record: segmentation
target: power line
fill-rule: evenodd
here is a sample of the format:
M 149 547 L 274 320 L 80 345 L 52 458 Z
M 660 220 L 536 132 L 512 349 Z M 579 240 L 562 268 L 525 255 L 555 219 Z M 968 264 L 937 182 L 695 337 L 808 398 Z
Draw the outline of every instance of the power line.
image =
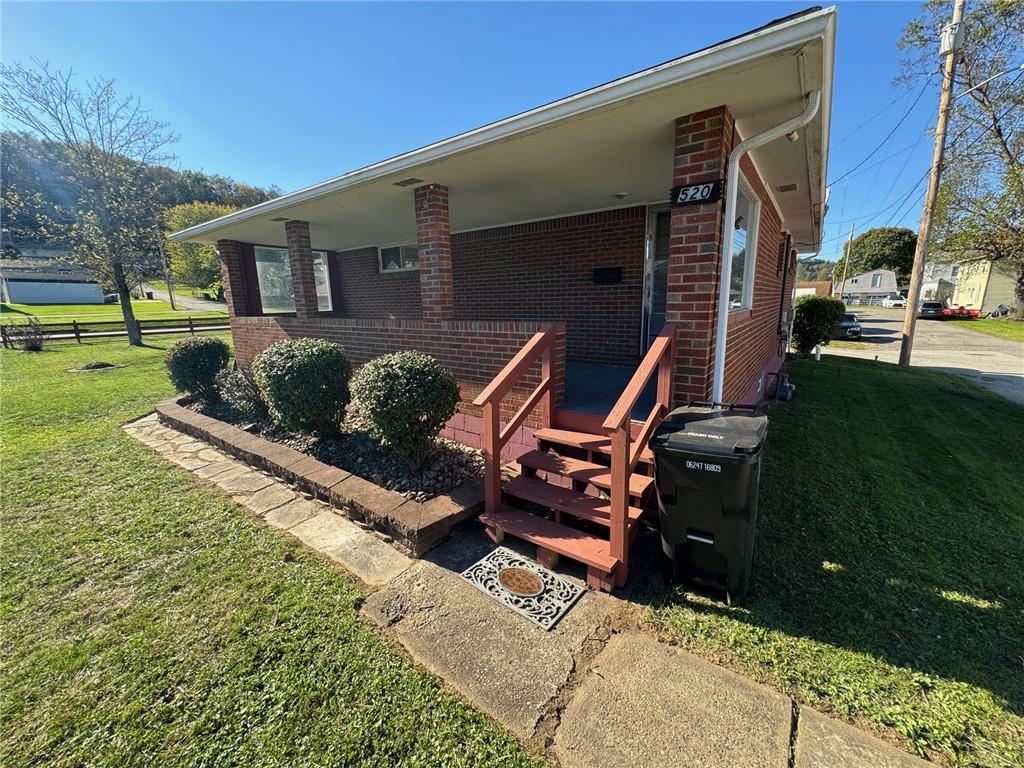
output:
M 924 85 L 909 108 L 891 130 L 875 148 L 864 158 L 856 165 L 840 177 L 829 182 L 829 185 L 833 185 L 848 177 L 878 152 L 883 147 L 902 125 L 909 116 L 926 91 L 928 86 L 931 82 L 930 78 L 924 82 Z
M 853 136 L 894 105 L 901 100 L 913 90 L 913 84 L 894 99 L 875 113 L 845 136 L 834 143 L 833 147 L 838 146 Z

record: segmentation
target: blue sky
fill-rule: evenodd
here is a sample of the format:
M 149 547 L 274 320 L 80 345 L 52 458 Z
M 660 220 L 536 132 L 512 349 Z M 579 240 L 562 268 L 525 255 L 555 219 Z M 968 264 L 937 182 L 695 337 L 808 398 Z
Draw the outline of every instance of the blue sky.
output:
M 224 174 L 247 183 L 295 189 L 664 61 L 808 7 L 807 3 L 298 3 L 3 3 L 2 58 L 6 61 L 38 57 L 88 76 L 112 77 L 182 136 L 175 148 L 179 166 Z M 930 144 L 926 130 L 935 120 L 938 84 L 906 91 L 891 84 L 900 67 L 896 42 L 905 23 L 917 13 L 919 3 L 840 2 L 829 179 L 837 179 L 866 158 L 910 108 L 903 126 L 852 176 L 834 185 L 822 256 L 834 259 L 853 219 L 859 232 L 873 226 L 902 224 L 916 229 L 924 182 L 902 207 L 898 205 L 929 166 Z

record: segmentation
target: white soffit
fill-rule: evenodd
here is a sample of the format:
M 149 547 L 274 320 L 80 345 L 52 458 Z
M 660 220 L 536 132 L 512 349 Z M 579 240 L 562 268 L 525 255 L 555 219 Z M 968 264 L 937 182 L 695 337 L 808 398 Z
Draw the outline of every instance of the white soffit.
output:
M 725 103 L 733 113 L 741 137 L 755 135 L 801 112 L 807 92 L 822 89 L 822 110 L 793 143 L 781 139 L 751 154 L 796 241 L 807 251 L 820 237 L 820 223 L 814 220 L 824 196 L 825 151 L 830 113 L 834 9 L 810 13 L 537 109 L 180 232 L 172 239 L 205 242 L 228 239 L 267 244 L 283 244 L 284 224 L 270 219 L 284 217 L 310 221 L 313 247 L 338 250 L 416 240 L 411 187 L 397 187 L 394 183 L 412 177 L 449 186 L 452 231 L 462 231 L 626 205 L 666 201 L 671 184 L 675 118 Z M 793 192 L 779 192 L 776 187 L 797 184 Z M 620 201 L 612 196 L 620 192 L 630 193 Z

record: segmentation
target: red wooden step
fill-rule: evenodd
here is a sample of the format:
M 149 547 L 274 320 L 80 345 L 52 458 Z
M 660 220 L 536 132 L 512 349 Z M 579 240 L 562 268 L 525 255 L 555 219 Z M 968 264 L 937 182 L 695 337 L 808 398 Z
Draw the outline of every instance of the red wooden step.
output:
M 556 510 L 605 526 L 610 526 L 610 504 L 608 500 L 586 495 L 572 489 L 560 487 L 535 478 L 517 476 L 503 483 L 502 489 L 506 494 Z M 627 522 L 630 527 L 634 526 L 642 515 L 642 510 L 634 507 L 627 507 Z
M 479 519 L 486 525 L 535 544 L 540 547 L 581 562 L 606 573 L 612 573 L 620 561 L 609 554 L 609 542 L 595 536 L 531 514 L 502 505 L 498 511 L 483 513 Z
M 606 454 L 611 454 L 610 438 L 602 435 L 555 428 L 545 428 L 534 431 L 534 437 L 539 440 L 552 443 L 566 445 L 593 451 L 599 451 Z M 649 448 L 645 448 L 642 452 L 640 458 L 641 462 L 653 464 L 653 454 Z
M 576 481 L 586 482 L 603 489 L 611 490 L 611 476 L 609 467 L 576 459 L 565 457 L 539 450 L 535 450 L 520 456 L 517 460 L 520 465 L 534 469 L 560 475 Z M 629 492 L 632 497 L 641 498 L 655 481 L 653 477 L 632 473 L 629 479 Z

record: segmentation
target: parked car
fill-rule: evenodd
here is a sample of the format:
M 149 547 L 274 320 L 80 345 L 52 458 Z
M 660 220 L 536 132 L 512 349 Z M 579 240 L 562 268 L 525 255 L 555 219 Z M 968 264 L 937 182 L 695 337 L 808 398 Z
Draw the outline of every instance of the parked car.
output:
M 946 312 L 946 308 L 942 302 L 938 301 L 921 301 L 918 305 L 917 317 L 920 319 L 937 319 L 942 320 L 947 316 Z
M 855 314 L 850 313 L 846 313 L 837 326 L 833 334 L 833 339 L 840 340 L 856 340 L 861 338 L 862 332 L 861 326 L 859 320 Z
M 105 304 L 119 303 L 119 295 L 116 293 L 105 294 L 103 300 Z
M 882 300 L 882 307 L 887 309 L 898 308 L 906 308 L 907 304 L 907 301 L 905 297 L 897 295 L 893 295 L 887 297 Z

